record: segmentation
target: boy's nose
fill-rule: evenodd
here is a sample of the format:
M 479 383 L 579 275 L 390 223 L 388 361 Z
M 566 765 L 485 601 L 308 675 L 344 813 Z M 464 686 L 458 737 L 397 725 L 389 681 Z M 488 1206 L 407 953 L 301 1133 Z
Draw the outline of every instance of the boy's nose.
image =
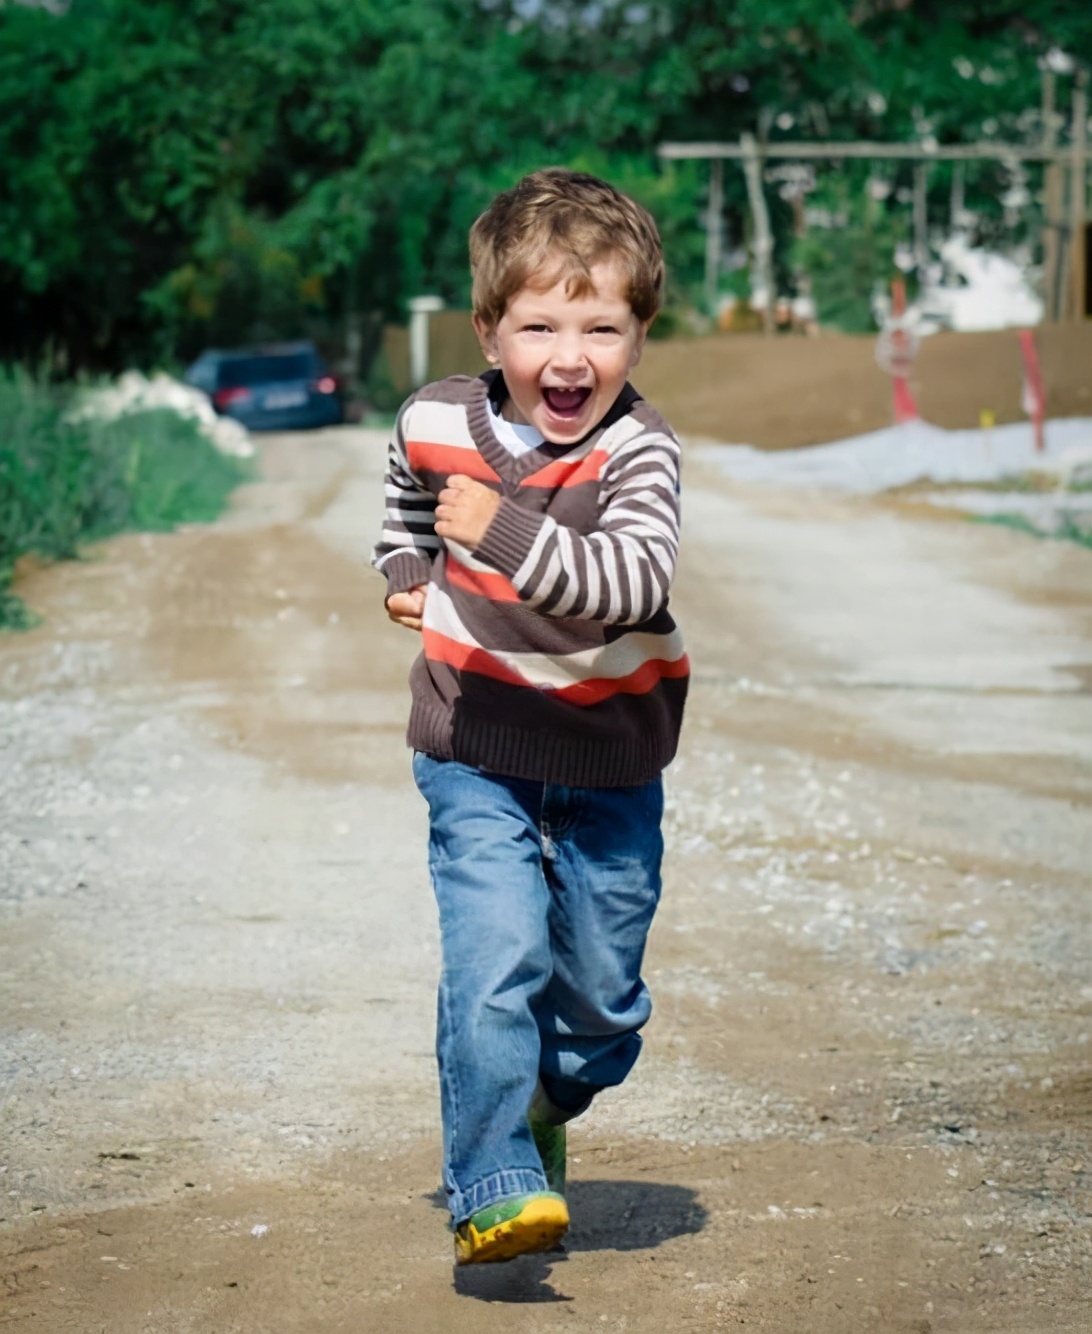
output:
M 559 338 L 554 345 L 552 360 L 553 367 L 556 371 L 567 372 L 581 372 L 585 368 L 586 362 L 582 340 L 577 336 Z

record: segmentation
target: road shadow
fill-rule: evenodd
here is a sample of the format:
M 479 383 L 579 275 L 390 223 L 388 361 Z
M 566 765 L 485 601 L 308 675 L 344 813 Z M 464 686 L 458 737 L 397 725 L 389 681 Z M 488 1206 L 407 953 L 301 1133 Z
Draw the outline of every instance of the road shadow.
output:
M 654 1248 L 670 1238 L 697 1233 L 704 1227 L 708 1216 L 695 1191 L 683 1186 L 644 1181 L 612 1180 L 584 1180 L 571 1182 L 566 1192 L 573 1223 L 562 1248 L 550 1253 L 522 1257 L 504 1264 L 476 1266 L 454 1270 L 453 1285 L 457 1294 L 486 1302 L 533 1303 L 567 1302 L 573 1300 L 556 1290 L 550 1282 L 553 1267 L 574 1253 L 605 1250 L 632 1251 Z
M 453 1270 L 453 1289 L 457 1295 L 489 1303 L 527 1304 L 540 1303 L 567 1303 L 574 1299 L 557 1291 L 549 1281 L 555 1264 L 566 1261 L 566 1256 L 560 1249 L 554 1253 L 525 1256 L 503 1263 L 457 1268 Z

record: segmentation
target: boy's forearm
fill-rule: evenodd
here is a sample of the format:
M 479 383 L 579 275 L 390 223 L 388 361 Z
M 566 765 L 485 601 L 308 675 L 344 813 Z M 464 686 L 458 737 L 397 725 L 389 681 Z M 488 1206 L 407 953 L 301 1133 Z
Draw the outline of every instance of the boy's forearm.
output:
M 673 437 L 659 435 L 631 441 L 601 480 L 602 507 L 597 531 L 586 534 L 558 523 L 553 517 L 525 508 L 505 497 L 477 548 L 477 556 L 495 566 L 510 579 L 522 601 L 546 615 L 631 626 L 649 620 L 665 605 L 674 575 L 679 539 L 679 447 Z
M 418 550 L 402 548 L 373 560 L 373 564 L 387 579 L 386 598 L 428 583 L 432 565 L 432 559 Z
M 507 500 L 501 506 L 475 554 L 508 576 L 523 601 L 545 615 L 601 621 L 612 624 L 636 624 L 649 620 L 665 604 L 674 573 L 677 543 L 667 532 L 633 528 L 582 535 L 548 517 L 524 510 Z
M 385 509 L 381 536 L 372 554 L 372 565 L 388 579 L 387 597 L 428 582 L 433 560 L 443 544 L 435 531 L 436 500 L 410 469 L 400 418 L 390 443 L 385 480 Z

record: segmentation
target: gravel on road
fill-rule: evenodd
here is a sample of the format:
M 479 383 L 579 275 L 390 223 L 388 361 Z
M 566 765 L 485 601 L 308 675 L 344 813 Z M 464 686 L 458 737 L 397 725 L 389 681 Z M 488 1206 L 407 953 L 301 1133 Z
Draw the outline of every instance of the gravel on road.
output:
M 0 639 L 0 1243 L 4 1329 L 131 1333 L 503 1330 L 757 1330 L 819 1334 L 1085 1334 L 1092 1325 L 1092 553 L 875 499 L 748 488 L 696 463 L 687 472 L 684 555 L 674 603 L 696 670 L 681 755 L 669 774 L 667 886 L 646 962 L 656 1008 L 635 1075 L 573 1128 L 572 1231 L 565 1252 L 454 1275 L 437 1192 L 438 1133 L 432 1029 L 438 950 L 424 855 L 425 820 L 402 740 L 414 637 L 388 623 L 366 555 L 378 523 L 385 439 L 348 428 L 265 440 L 261 475 L 217 526 L 112 540 L 78 563 L 24 572 L 19 593 L 45 616 L 37 630 Z

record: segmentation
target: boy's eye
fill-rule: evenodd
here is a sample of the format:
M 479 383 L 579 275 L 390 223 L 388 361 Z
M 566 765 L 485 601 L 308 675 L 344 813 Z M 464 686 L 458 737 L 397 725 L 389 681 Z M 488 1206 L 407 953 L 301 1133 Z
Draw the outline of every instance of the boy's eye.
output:
M 602 325 L 594 328 L 592 332 L 596 334 L 609 334 L 614 335 L 619 332 L 616 327 L 608 325 Z
M 524 331 L 528 332 L 541 333 L 549 332 L 549 326 L 544 324 L 529 324 L 524 326 Z

